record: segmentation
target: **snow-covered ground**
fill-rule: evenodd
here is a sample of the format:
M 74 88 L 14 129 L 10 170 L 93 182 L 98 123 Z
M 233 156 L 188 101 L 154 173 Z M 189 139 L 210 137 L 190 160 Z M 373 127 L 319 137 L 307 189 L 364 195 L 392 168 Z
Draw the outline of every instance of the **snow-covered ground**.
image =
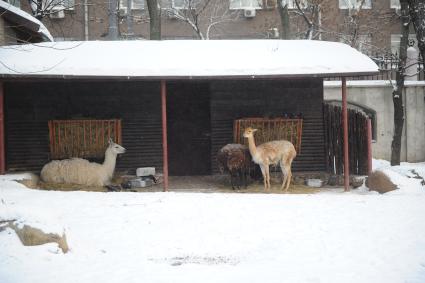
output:
M 111 193 L 42 191 L 27 189 L 13 180 L 23 176 L 9 175 L 0 177 L 0 220 L 16 219 L 21 223 L 59 234 L 65 232 L 71 250 L 64 255 L 55 243 L 38 246 L 23 246 L 13 230 L 7 229 L 0 233 L 0 283 L 74 282 L 284 282 L 425 282 L 425 188 L 420 183 L 420 179 L 410 178 L 412 168 L 421 176 L 425 176 L 425 163 L 390 167 L 387 162 L 375 161 L 374 166 L 386 172 L 401 189 L 382 195 L 368 192 L 364 187 L 345 194 L 341 189 L 310 195 L 194 193 Z

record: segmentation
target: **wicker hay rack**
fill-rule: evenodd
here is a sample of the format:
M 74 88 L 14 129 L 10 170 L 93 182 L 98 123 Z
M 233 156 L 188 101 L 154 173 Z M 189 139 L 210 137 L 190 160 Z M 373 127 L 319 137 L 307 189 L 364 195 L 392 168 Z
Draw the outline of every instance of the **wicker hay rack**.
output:
M 103 158 L 109 139 L 112 138 L 116 143 L 121 144 L 121 120 L 117 119 L 104 120 L 84 119 L 79 120 L 54 120 L 48 121 L 50 144 L 50 159 L 61 159 L 73 157 L 90 158 Z
M 258 129 L 255 135 L 255 140 L 257 145 L 274 140 L 282 140 L 282 139 L 290 141 L 294 146 L 298 154 L 301 152 L 301 141 L 302 133 L 303 119 L 279 118 L 244 118 L 240 119 L 234 120 L 233 128 L 234 142 L 247 145 L 247 139 L 243 137 L 244 130 L 248 127 Z

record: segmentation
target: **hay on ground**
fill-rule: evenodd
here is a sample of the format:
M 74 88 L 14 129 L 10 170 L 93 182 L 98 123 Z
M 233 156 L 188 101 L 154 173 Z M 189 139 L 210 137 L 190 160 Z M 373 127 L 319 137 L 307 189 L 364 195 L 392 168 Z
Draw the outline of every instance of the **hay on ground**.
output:
M 367 177 L 366 182 L 366 186 L 372 191 L 376 191 L 382 194 L 385 193 L 398 189 L 398 188 L 390 179 L 386 174 L 381 171 L 374 171 Z

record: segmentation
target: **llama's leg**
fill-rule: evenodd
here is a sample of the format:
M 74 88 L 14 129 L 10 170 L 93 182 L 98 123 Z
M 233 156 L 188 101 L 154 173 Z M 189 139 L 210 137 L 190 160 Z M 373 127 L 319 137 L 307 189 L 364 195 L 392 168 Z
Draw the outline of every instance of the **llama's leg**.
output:
M 271 188 L 270 181 L 270 169 L 269 165 L 266 165 L 265 167 L 266 179 L 267 189 L 270 189 Z
M 260 165 L 260 168 L 262 173 L 264 185 L 264 189 L 267 189 L 267 179 L 266 174 L 265 167 L 264 165 Z
M 249 171 L 245 168 L 246 169 L 242 169 L 243 184 L 245 189 L 247 189 L 247 176 L 248 172 L 246 171 Z
M 231 170 L 229 173 L 230 173 L 230 178 L 232 189 L 235 190 L 234 181 L 234 174 Z
M 239 189 L 241 188 L 241 180 L 242 176 L 241 173 L 241 169 L 239 169 L 236 171 L 236 175 L 237 185 L 236 183 L 237 189 Z
M 240 169 L 237 171 L 238 177 L 238 188 L 239 190 L 242 186 L 243 181 L 242 180 L 243 176 L 242 171 L 242 169 Z
M 287 175 L 288 179 L 287 177 L 287 182 L 285 190 L 286 191 L 288 190 L 290 183 L 292 179 L 292 173 L 291 169 L 292 163 L 292 159 L 290 159 L 290 161 L 289 159 L 285 165 L 285 167 L 288 177 Z
M 283 180 L 281 190 L 283 190 L 284 189 L 287 182 L 288 176 L 288 171 L 287 171 L 283 162 L 282 160 L 280 163 L 280 165 L 282 173 L 282 178 Z

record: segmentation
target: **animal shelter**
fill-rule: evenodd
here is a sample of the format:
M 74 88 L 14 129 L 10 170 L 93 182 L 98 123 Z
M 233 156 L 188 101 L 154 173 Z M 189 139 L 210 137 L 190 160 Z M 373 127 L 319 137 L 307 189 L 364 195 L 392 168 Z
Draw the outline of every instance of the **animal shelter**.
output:
M 1 171 L 38 171 L 50 159 L 76 156 L 101 161 L 101 148 L 109 137 L 122 144 L 128 151 L 117 160 L 117 170 L 134 170 L 138 167 L 153 166 L 164 172 L 164 188 L 168 174 L 177 176 L 208 175 L 217 173 L 216 153 L 223 145 L 241 140 L 239 128 L 252 119 L 263 124 L 265 128 L 280 125 L 289 131 L 286 137 L 293 138 L 299 152 L 293 164 L 293 171 L 325 171 L 326 166 L 323 108 L 323 77 L 344 77 L 375 74 L 378 69 L 374 62 L 354 49 L 341 43 L 316 41 L 255 40 L 239 41 L 187 41 L 72 42 L 46 43 L 41 46 L 21 46 L 1 50 L 0 59 L 4 64 L 0 68 L 0 167 Z M 110 59 L 116 50 L 120 50 L 120 56 Z M 69 147 L 78 143 L 78 149 Z

